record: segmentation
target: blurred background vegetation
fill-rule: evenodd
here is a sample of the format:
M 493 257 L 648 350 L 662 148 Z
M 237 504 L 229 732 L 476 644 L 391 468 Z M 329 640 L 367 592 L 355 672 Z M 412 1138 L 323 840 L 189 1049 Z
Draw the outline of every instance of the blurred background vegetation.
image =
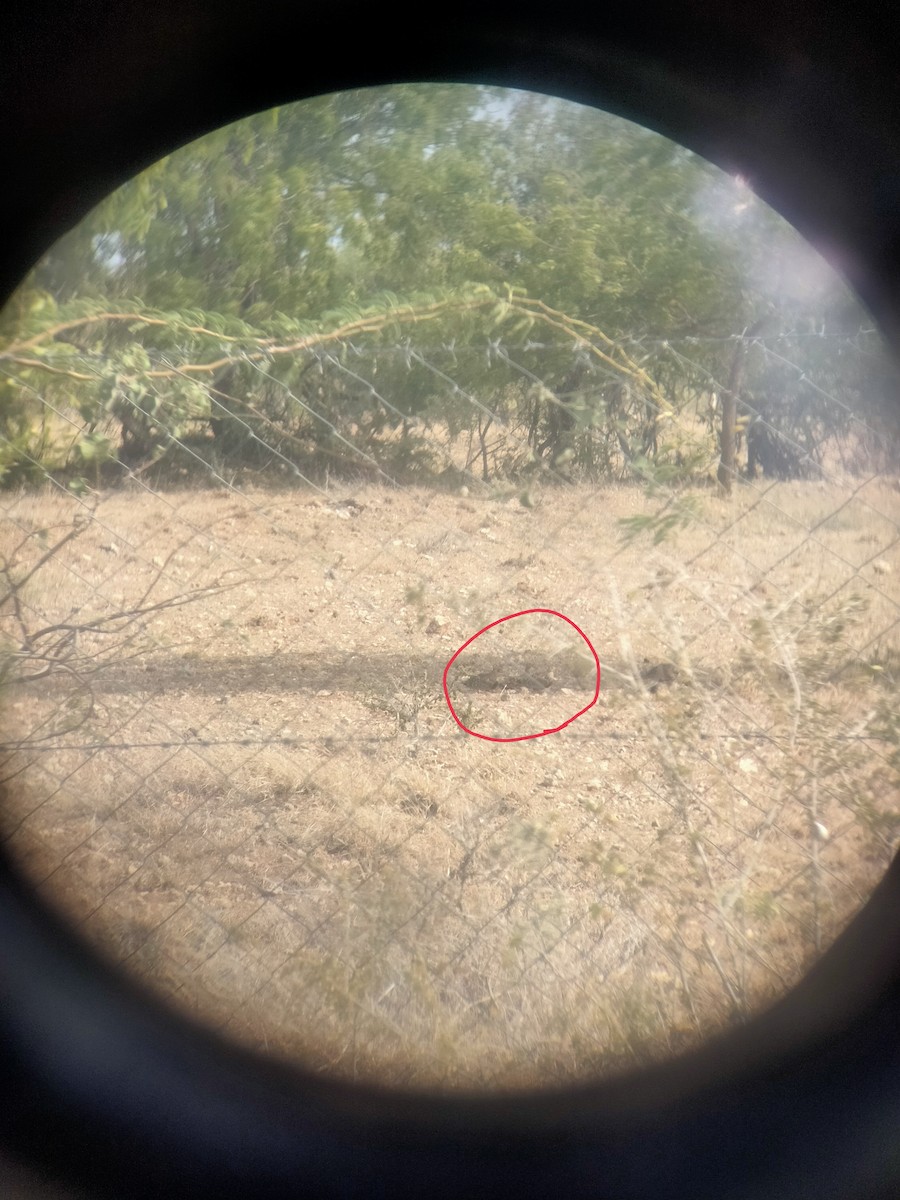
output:
M 307 477 L 367 466 L 394 479 L 426 479 L 461 470 L 484 480 L 540 468 L 594 479 L 654 471 L 671 481 L 705 473 L 717 456 L 724 393 L 737 408 L 737 469 L 789 478 L 821 471 L 825 445 L 838 446 L 843 468 L 894 469 L 886 434 L 896 431 L 896 375 L 867 316 L 834 271 L 740 181 L 650 131 L 595 110 L 536 94 L 465 85 L 404 85 L 327 95 L 239 121 L 169 155 L 112 195 L 40 260 L 6 309 L 0 325 L 0 485 L 19 485 L 61 471 L 76 489 L 138 469 L 194 471 L 278 467 Z M 450 450 L 461 434 L 469 440 L 462 463 Z M 500 428 L 518 432 L 501 446 L 490 438 Z M 540 314 L 515 302 L 540 301 Z

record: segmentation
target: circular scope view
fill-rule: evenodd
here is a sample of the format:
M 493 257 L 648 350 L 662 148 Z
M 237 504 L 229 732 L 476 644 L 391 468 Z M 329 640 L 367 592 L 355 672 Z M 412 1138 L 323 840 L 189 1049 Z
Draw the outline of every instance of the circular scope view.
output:
M 873 322 L 832 267 L 739 180 L 652 132 L 589 108 L 534 94 L 463 85 L 404 85 L 325 96 L 249 118 L 176 151 L 109 197 L 38 262 L 0 316 L 0 704 L 3 725 L 0 830 L 7 852 L 75 931 L 168 1003 L 243 1045 L 338 1077 L 436 1089 L 529 1087 L 611 1075 L 678 1054 L 765 1008 L 794 985 L 865 901 L 899 846 L 900 452 L 897 375 Z

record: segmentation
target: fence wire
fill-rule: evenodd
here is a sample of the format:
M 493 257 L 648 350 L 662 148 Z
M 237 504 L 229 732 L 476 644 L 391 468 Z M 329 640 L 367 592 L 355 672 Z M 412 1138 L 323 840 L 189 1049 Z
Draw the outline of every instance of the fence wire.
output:
M 900 494 L 877 411 L 859 398 L 858 356 L 870 353 L 870 330 L 839 338 L 827 362 L 803 351 L 807 332 L 767 337 L 631 339 L 629 374 L 591 358 L 583 345 L 557 341 L 370 344 L 359 338 L 311 355 L 300 373 L 236 354 L 236 376 L 212 381 L 202 411 L 174 410 L 167 380 L 186 372 L 171 350 L 149 362 L 167 378 L 128 393 L 90 422 L 57 391 L 0 364 L 42 421 L 44 454 L 16 445 L 33 483 L 2 493 L 4 792 L 0 813 L 5 844 L 41 893 L 106 954 L 173 1003 L 250 1046 L 345 1075 L 445 1086 L 531 1083 L 601 1074 L 680 1051 L 783 994 L 863 902 L 899 845 L 898 726 L 893 698 L 898 667 Z M 750 365 L 741 398 L 742 478 L 729 497 L 707 485 L 719 461 L 718 423 L 728 357 L 739 344 Z M 103 356 L 69 356 L 68 369 L 104 380 Z

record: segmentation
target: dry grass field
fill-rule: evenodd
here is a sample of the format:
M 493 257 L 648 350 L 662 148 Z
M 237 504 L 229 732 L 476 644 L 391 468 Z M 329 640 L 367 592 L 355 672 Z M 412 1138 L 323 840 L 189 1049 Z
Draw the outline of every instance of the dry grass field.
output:
M 742 485 L 731 500 L 696 491 L 684 526 L 623 542 L 620 520 L 660 509 L 637 488 L 556 487 L 523 500 L 514 489 L 465 494 L 343 485 L 325 493 L 260 488 L 108 492 L 93 508 L 56 490 L 5 496 L 1 542 L 6 582 L 21 583 L 0 614 L 9 672 L 1 699 L 7 743 L 1 834 L 42 895 L 110 957 L 180 1008 L 242 1043 L 348 1077 L 451 1088 L 523 1086 L 600 1075 L 678 1052 L 783 994 L 859 908 L 890 859 L 900 834 L 895 703 L 900 641 L 900 494 L 890 480 Z M 449 712 L 441 685 L 446 662 L 471 635 L 501 617 L 532 608 L 565 613 L 594 644 L 603 667 L 599 701 L 558 733 L 522 741 L 490 741 L 466 735 Z M 589 651 L 570 625 L 544 613 L 500 624 L 466 649 L 447 675 L 454 706 L 468 728 L 502 740 L 556 727 L 592 700 L 595 676 Z M 39 560 L 79 519 L 84 527 L 45 561 Z

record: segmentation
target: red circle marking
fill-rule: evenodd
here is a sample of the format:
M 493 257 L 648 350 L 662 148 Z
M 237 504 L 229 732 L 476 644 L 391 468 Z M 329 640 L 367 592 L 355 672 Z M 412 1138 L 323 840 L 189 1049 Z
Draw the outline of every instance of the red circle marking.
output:
M 453 655 L 447 663 L 443 675 L 443 692 L 452 716 L 462 730 L 473 737 L 492 742 L 506 743 L 535 739 L 559 732 L 592 708 L 599 698 L 600 687 L 601 667 L 598 655 L 589 638 L 577 624 L 565 615 L 554 610 L 542 608 L 536 608 L 510 614 L 492 622 L 470 637 Z M 489 736 L 470 729 L 464 725 L 455 710 L 450 696 L 447 681 L 449 671 L 455 661 L 463 651 L 485 632 L 509 620 L 531 614 L 547 614 L 563 620 L 575 630 L 589 648 L 596 665 L 596 681 L 594 694 L 589 703 L 568 719 L 558 726 L 535 733 L 505 738 Z

